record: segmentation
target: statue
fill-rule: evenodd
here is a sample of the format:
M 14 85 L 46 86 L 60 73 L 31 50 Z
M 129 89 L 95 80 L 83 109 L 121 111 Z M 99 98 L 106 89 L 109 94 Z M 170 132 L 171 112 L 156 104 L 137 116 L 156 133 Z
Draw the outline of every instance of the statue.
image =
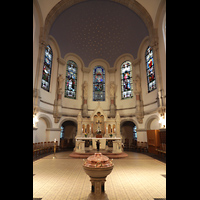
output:
M 58 82 L 58 91 L 62 91 L 63 82 L 64 80 L 61 74 L 60 73 L 57 80 Z
M 115 96 L 115 83 L 113 82 L 111 82 L 110 87 L 110 96 L 113 97 Z
M 140 93 L 141 91 L 141 84 L 139 75 L 137 75 L 135 81 L 134 79 L 135 85 L 135 89 L 136 87 L 135 92 L 136 92 Z
M 63 91 L 62 93 L 62 87 L 64 79 L 63 78 L 61 74 L 60 73 L 57 79 L 58 84 L 57 85 L 57 98 L 55 98 L 54 103 L 54 108 L 53 112 L 54 122 L 57 123 L 58 123 L 61 117 L 61 106 L 62 102 L 61 104 L 62 95 Z
M 83 86 L 84 95 L 83 93 L 84 96 L 84 99 L 87 99 L 88 93 L 88 85 L 87 81 L 84 81 Z

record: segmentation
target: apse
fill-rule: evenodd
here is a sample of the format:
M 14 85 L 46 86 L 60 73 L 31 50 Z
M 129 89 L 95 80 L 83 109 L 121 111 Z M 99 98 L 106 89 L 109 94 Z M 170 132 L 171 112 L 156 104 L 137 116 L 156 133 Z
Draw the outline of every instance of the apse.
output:
M 135 58 L 137 58 L 137 53 L 142 40 L 149 35 L 147 28 L 142 20 L 135 12 L 124 6 L 115 2 L 105 1 L 98 1 L 95 0 L 91 1 L 86 1 L 72 6 L 61 13 L 56 19 L 52 25 L 50 33 L 56 40 L 59 46 L 61 53 L 61 57 L 64 57 L 68 53 L 74 53 L 81 57 L 86 68 L 92 60 L 100 58 L 106 60 L 112 68 L 116 59 L 121 55 L 125 53 L 130 53 Z

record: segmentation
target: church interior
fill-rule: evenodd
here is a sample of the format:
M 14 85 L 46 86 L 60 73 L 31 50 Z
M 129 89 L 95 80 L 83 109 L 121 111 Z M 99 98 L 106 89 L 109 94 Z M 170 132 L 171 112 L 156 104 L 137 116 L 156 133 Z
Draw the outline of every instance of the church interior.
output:
M 111 173 L 106 178 L 104 195 L 98 198 L 103 199 L 166 199 L 166 164 L 163 160 L 166 156 L 166 0 L 54 0 L 33 0 L 33 158 L 33 199 L 99 199 L 91 195 L 91 181 L 82 168 L 83 160 L 98 152 L 113 159 L 114 167 Z M 38 156 L 44 153 L 43 157 Z

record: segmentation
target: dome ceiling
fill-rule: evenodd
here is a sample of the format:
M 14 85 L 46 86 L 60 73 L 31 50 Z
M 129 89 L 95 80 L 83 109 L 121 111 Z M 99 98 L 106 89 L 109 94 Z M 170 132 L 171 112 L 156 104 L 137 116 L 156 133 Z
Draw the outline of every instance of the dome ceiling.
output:
M 143 39 L 148 35 L 148 31 L 144 23 L 138 15 L 128 8 L 118 3 L 107 1 L 88 1 L 77 4 L 67 9 L 57 17 L 52 26 L 49 34 L 55 38 L 59 46 L 63 58 L 68 53 L 74 53 L 81 57 L 86 68 L 92 60 L 98 58 L 104 59 L 113 67 L 115 60 L 121 55 L 125 53 L 131 53 L 135 59 L 137 56 L 138 49 Z

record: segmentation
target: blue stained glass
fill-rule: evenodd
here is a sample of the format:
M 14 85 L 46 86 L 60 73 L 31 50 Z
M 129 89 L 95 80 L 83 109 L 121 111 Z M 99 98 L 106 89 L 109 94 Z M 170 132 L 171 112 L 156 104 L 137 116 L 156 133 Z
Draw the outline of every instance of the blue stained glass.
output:
M 96 66 L 93 71 L 93 101 L 105 101 L 105 69 L 101 66 Z

